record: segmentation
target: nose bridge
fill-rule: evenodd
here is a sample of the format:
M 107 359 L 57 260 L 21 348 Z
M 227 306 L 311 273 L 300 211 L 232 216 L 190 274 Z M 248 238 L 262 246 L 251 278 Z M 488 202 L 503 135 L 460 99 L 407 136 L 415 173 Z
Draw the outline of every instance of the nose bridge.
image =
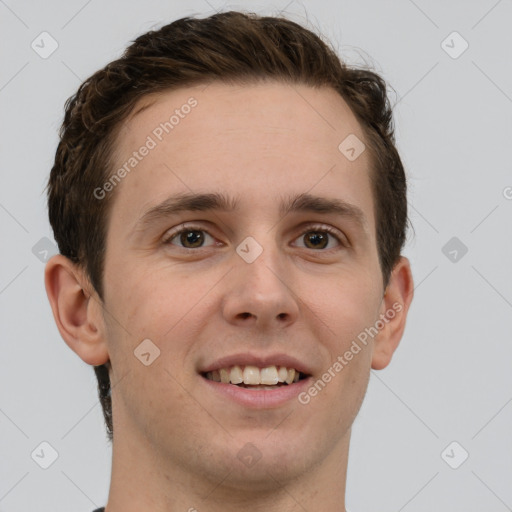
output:
M 256 281 L 253 284 L 263 283 L 263 281 L 271 281 L 265 285 L 272 284 L 279 287 L 284 286 L 283 281 L 287 272 L 285 261 L 286 256 L 283 252 L 281 247 L 276 239 L 274 230 L 263 227 L 252 234 L 247 236 L 240 242 L 236 248 L 236 252 L 238 256 L 242 261 L 237 261 L 236 264 L 245 275 L 247 279 Z
M 277 278 L 285 279 L 290 272 L 290 267 L 284 250 L 283 243 L 276 234 L 279 227 L 268 224 L 263 224 L 257 229 L 252 229 L 249 234 L 236 246 L 236 251 L 242 262 L 237 262 L 249 276 L 255 274 L 262 278 L 267 277 L 272 280 L 277 280 L 281 287 L 284 284 Z

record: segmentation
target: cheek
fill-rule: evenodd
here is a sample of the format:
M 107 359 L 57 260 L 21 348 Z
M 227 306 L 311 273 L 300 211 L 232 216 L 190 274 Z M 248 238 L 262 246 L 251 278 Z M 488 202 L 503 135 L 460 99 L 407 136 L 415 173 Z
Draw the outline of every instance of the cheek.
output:
M 182 417 L 192 413 L 197 414 L 188 396 L 179 382 L 184 384 L 183 365 L 191 345 L 189 341 L 194 338 L 195 325 L 190 327 L 187 314 L 194 311 L 194 306 L 205 292 L 189 293 L 184 292 L 186 284 L 182 278 L 176 277 L 164 279 L 162 271 L 134 273 L 125 266 L 124 279 L 120 272 L 115 280 L 111 279 L 108 309 L 112 314 L 108 323 L 108 335 L 115 380 L 120 380 L 117 394 L 125 410 L 136 421 L 140 422 L 139 426 L 149 432 L 160 421 L 168 421 L 170 415 Z M 179 415 L 170 405 L 180 403 Z M 158 419 L 162 416 L 168 420 Z M 118 411 L 119 416 L 125 413 Z
M 330 365 L 330 373 L 335 375 L 331 382 L 335 383 L 330 387 L 329 398 L 337 409 L 339 413 L 333 415 L 338 423 L 346 422 L 356 416 L 366 392 L 371 365 L 372 351 L 371 340 L 365 334 L 366 330 L 373 326 L 378 318 L 379 306 L 381 302 L 380 287 L 374 275 L 368 272 L 346 277 L 343 283 L 339 283 L 333 290 L 330 298 L 331 328 L 335 335 L 330 337 L 333 341 L 329 348 L 332 363 L 337 362 L 336 366 Z
M 217 305 L 212 302 L 214 295 L 205 293 L 218 281 L 219 277 L 205 278 L 194 278 L 177 274 L 175 269 L 157 269 L 138 276 L 132 273 L 129 279 L 119 282 L 116 291 L 116 317 L 120 323 L 113 322 L 117 336 L 123 338 L 113 343 L 113 349 L 117 352 L 121 351 L 132 356 L 127 361 L 124 354 L 116 354 L 125 360 L 119 363 L 129 368 L 136 367 L 140 364 L 134 355 L 134 351 L 142 350 L 142 340 L 149 339 L 157 348 L 153 347 L 151 343 L 145 342 L 158 356 L 152 365 L 168 369 L 172 375 L 178 375 L 185 379 L 192 352 L 196 349 L 195 341 L 199 339 L 217 309 Z M 164 375 L 168 380 L 170 375 Z M 120 327 L 121 321 L 124 329 Z
M 379 308 L 381 301 L 379 284 L 375 277 L 368 273 L 347 273 L 326 283 L 320 291 L 310 298 L 310 306 L 326 326 L 332 349 L 337 353 L 332 356 L 341 355 L 350 345 L 351 341 L 367 328 L 373 325 L 378 317 Z
M 153 336 L 158 339 L 175 326 L 193 307 L 204 293 L 201 286 L 194 287 L 190 280 L 181 276 L 172 268 L 145 267 L 141 264 L 130 266 L 126 264 L 124 272 L 116 272 L 111 276 L 108 300 L 112 313 L 126 329 L 131 334 L 131 338 L 141 338 Z

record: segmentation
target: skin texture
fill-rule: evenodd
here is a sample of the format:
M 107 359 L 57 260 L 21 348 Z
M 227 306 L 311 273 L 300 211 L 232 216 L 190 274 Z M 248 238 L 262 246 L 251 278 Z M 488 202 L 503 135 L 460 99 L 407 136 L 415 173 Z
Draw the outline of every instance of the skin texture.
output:
M 216 83 L 161 93 L 141 99 L 142 111 L 129 118 L 119 133 L 116 160 L 120 167 L 156 128 L 193 96 L 198 104 L 159 142 L 137 165 L 113 190 L 115 196 L 108 227 L 105 273 L 105 302 L 101 302 L 81 271 L 59 254 L 47 263 L 45 284 L 57 325 L 66 343 L 85 363 L 96 365 L 111 361 L 114 433 L 112 479 L 106 512 L 169 511 L 292 511 L 306 510 L 345 511 L 345 485 L 351 427 L 365 395 L 371 368 L 386 368 L 402 336 L 414 288 L 409 262 L 403 256 L 393 271 L 387 290 L 383 289 L 376 242 L 375 215 L 369 177 L 369 151 L 350 162 L 337 147 L 351 133 L 364 141 L 363 131 L 344 100 L 333 89 L 271 83 L 237 86 Z M 347 351 L 360 332 L 372 325 L 396 303 L 403 307 L 306 406 L 293 399 L 279 407 L 255 410 L 244 407 L 211 391 L 197 371 L 206 364 L 235 353 L 268 354 L 285 352 L 308 365 L 315 381 Z M 191 211 L 161 220 L 134 232 L 138 218 L 149 208 L 177 192 L 220 192 L 240 199 L 238 212 Z M 301 193 L 345 200 L 363 210 L 366 225 L 359 227 L 353 220 L 332 214 L 303 212 L 280 215 L 278 208 L 281 198 Z M 168 244 L 162 242 L 185 221 L 205 236 L 198 249 L 178 235 Z M 160 356 L 147 367 L 134 354 L 134 350 L 147 337 L 160 349 Z M 248 264 L 235 250 L 250 235 L 264 250 L 254 262 Z M 236 455 L 249 442 L 262 454 L 257 463 L 248 468 Z M 328 225 L 339 232 L 340 242 L 330 234 L 325 244 L 313 245 L 310 236 Z

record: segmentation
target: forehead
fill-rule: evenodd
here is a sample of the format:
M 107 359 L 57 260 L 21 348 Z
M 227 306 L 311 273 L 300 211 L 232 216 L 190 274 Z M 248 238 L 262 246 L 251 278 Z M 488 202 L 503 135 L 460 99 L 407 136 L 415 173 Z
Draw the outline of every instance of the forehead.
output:
M 363 151 L 357 159 L 351 161 L 338 147 L 350 136 L 364 142 L 364 135 L 360 125 L 342 97 L 332 89 L 269 82 L 249 85 L 229 85 L 215 82 L 208 85 L 202 85 L 149 95 L 141 99 L 118 133 L 116 145 L 115 169 L 125 168 L 124 177 L 115 187 L 112 221 L 120 229 L 131 229 L 146 210 L 176 193 L 223 193 L 241 199 L 241 214 L 257 211 L 263 216 L 278 212 L 279 198 L 306 193 L 343 200 L 359 207 L 366 214 L 369 231 L 374 231 L 373 206 L 369 175 L 370 161 L 368 151 Z

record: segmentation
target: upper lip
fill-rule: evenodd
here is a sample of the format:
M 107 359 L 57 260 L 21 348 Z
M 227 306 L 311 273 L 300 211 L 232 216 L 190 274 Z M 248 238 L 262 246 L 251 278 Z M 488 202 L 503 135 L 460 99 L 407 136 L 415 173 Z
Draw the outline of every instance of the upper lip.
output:
M 226 356 L 209 363 L 199 370 L 200 373 L 205 373 L 223 368 L 228 368 L 236 365 L 243 366 L 251 365 L 261 368 L 272 366 L 281 366 L 294 369 L 304 374 L 310 375 L 312 372 L 309 367 L 298 359 L 287 354 L 280 353 L 260 355 L 246 352 Z

